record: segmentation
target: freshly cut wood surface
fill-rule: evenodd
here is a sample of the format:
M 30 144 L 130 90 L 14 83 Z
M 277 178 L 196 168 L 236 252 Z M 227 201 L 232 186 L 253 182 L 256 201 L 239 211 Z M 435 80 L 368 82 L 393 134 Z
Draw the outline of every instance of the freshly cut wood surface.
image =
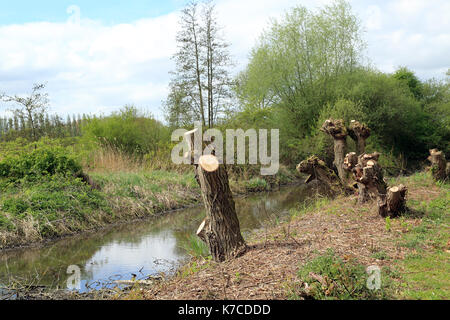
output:
M 217 157 L 213 155 L 202 155 L 199 159 L 199 163 L 202 169 L 208 172 L 213 172 L 217 170 L 219 166 L 219 162 Z

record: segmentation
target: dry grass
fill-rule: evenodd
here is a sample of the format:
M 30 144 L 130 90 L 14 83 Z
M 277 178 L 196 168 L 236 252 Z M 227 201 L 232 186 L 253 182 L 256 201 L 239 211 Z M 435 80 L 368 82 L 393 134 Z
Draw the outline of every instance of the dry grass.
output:
M 83 165 L 84 172 L 140 172 L 146 170 L 162 170 L 183 173 L 192 171 L 192 166 L 186 165 L 176 165 L 171 161 L 170 154 L 166 153 L 159 153 L 149 156 L 139 157 L 135 155 L 130 155 L 112 148 L 103 147 L 96 149 L 90 155 Z
M 88 162 L 84 164 L 84 169 L 88 172 L 97 171 L 95 172 L 111 171 L 115 171 L 136 172 L 142 170 L 143 166 L 144 166 L 143 161 L 135 157 L 130 156 L 125 153 L 114 150 L 110 148 L 98 148 L 91 155 Z

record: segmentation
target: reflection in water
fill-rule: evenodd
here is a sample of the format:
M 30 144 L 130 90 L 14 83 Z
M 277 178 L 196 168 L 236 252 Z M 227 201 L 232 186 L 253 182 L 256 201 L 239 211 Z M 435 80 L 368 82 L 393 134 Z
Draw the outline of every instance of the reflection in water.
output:
M 69 265 L 77 265 L 81 270 L 81 291 L 86 291 L 87 285 L 91 288 L 98 288 L 103 286 L 111 280 L 130 279 L 134 273 L 140 278 L 150 275 L 155 275 L 161 272 L 170 272 L 176 265 L 187 257 L 184 248 L 189 235 L 193 234 L 205 215 L 203 206 L 171 212 L 162 217 L 114 227 L 109 230 L 63 240 L 43 248 L 32 248 L 3 252 L 0 257 L 0 283 L 12 278 L 17 280 L 35 278 L 36 284 L 62 288 L 66 288 L 69 275 L 66 272 Z M 248 196 L 235 199 L 237 211 L 244 236 L 250 231 L 284 217 L 289 210 L 319 192 L 304 185 L 282 187 L 280 191 Z

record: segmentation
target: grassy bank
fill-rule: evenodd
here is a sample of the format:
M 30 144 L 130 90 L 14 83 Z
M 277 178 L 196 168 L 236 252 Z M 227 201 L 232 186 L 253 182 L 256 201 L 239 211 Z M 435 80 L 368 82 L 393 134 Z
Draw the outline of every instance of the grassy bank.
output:
M 15 146 L 0 159 L 0 249 L 16 247 L 99 229 L 112 224 L 156 216 L 170 210 L 181 208 L 201 203 L 200 190 L 194 176 L 192 167 L 187 166 L 177 171 L 149 166 L 120 154 L 98 152 L 82 161 L 75 156 L 76 152 L 60 145 L 39 144 L 31 146 L 25 144 Z M 230 185 L 235 194 L 270 190 L 295 179 L 294 175 L 283 167 L 277 176 L 271 177 L 256 176 L 244 170 L 240 172 L 230 172 Z
M 409 189 L 407 204 L 409 210 L 397 219 L 384 219 L 378 216 L 374 202 L 359 207 L 356 203 L 356 197 L 340 197 L 335 199 L 319 198 L 307 207 L 299 207 L 291 211 L 292 215 L 289 221 L 253 233 L 247 240 L 249 247 L 244 255 L 234 260 L 220 264 L 212 262 L 208 257 L 197 256 L 188 264 L 181 268 L 175 277 L 144 290 L 133 290 L 124 297 L 128 299 L 358 299 L 450 299 L 450 280 L 449 273 L 450 244 L 449 221 L 450 189 L 448 184 L 435 183 L 427 173 L 418 173 L 411 176 L 392 179 L 391 183 L 403 182 Z M 369 290 L 366 285 L 368 277 L 366 270 L 367 266 L 379 266 L 382 286 L 377 290 Z

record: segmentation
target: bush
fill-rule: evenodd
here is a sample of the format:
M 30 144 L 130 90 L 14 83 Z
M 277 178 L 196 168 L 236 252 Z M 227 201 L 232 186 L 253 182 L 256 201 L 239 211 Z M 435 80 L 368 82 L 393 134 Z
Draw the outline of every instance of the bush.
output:
M 16 155 L 9 155 L 0 162 L 0 177 L 10 182 L 15 182 L 19 180 L 34 180 L 41 176 L 51 176 L 57 174 L 65 176 L 71 175 L 73 176 L 81 173 L 81 167 L 76 160 L 66 154 L 66 151 L 60 147 L 41 147 L 34 150 L 30 153 L 22 152 Z
M 134 106 L 125 106 L 120 112 L 114 113 L 108 117 L 91 119 L 83 128 L 83 134 L 88 139 L 93 139 L 98 142 L 101 146 L 111 148 L 115 150 L 129 154 L 141 156 L 150 153 L 155 153 L 165 144 L 170 140 L 169 129 L 163 125 L 152 117 L 139 112 Z
M 298 274 L 299 278 L 310 285 L 310 294 L 315 299 L 338 299 L 342 300 L 349 299 L 372 299 L 387 298 L 386 289 L 387 290 L 386 277 L 382 275 L 382 287 L 378 290 L 372 290 L 368 289 L 366 283 L 368 276 L 363 265 L 357 264 L 355 261 L 351 262 L 345 262 L 335 254 L 333 250 L 329 249 L 325 254 L 317 257 L 306 264 L 299 269 Z M 310 276 L 311 271 L 316 274 L 322 276 L 328 285 L 325 287 Z

